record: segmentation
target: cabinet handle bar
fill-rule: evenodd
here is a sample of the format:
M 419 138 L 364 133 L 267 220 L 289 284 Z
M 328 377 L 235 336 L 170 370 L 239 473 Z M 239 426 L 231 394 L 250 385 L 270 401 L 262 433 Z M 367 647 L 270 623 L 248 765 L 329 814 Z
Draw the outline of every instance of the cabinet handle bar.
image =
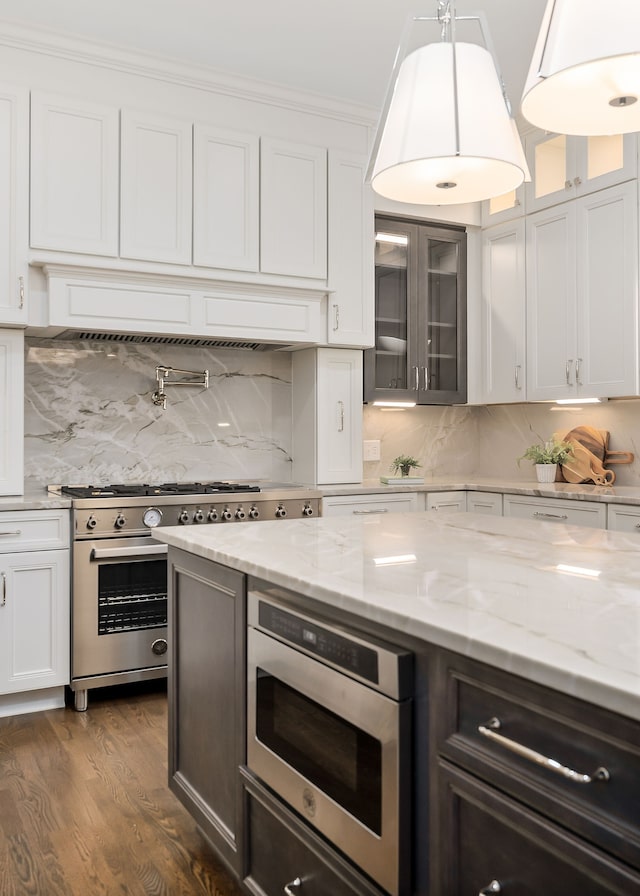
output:
M 565 514 L 556 514 L 545 512 L 541 512 L 537 511 L 533 513 L 533 517 L 541 518 L 554 519 L 565 520 L 569 517 Z
M 19 309 L 23 310 L 24 306 L 25 292 L 24 281 L 24 277 L 20 276 L 18 279 L 19 285 Z
M 6 604 L 6 576 L 4 572 L 1 573 L 2 581 L 2 599 L 0 603 L 0 606 L 4 607 Z
M 296 877 L 295 879 L 284 886 L 284 893 L 288 896 L 297 896 L 293 891 L 293 887 L 297 891 L 301 889 L 302 885 L 302 881 L 300 877 Z
M 370 509 L 354 510 L 351 512 L 355 515 L 380 514 L 390 512 L 385 508 L 381 509 Z
M 12 531 L 0 531 L 0 536 L 18 536 L 22 534 L 22 530 L 16 530 Z
M 497 733 L 497 729 L 501 728 L 501 722 L 497 717 L 493 717 L 484 725 L 478 726 L 478 732 L 483 736 L 499 744 L 508 750 L 524 758 L 577 783 L 588 784 L 597 781 L 610 781 L 610 773 L 605 767 L 598 767 L 592 775 L 579 773 L 544 755 L 518 742 Z

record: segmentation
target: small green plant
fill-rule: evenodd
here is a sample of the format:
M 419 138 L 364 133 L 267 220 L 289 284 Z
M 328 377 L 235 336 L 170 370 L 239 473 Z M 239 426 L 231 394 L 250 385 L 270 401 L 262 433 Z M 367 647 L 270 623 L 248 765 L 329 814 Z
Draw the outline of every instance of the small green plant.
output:
M 529 460 L 536 464 L 564 464 L 573 453 L 573 448 L 570 442 L 563 441 L 559 441 L 554 438 L 544 441 L 541 438 L 540 443 L 528 447 L 525 452 L 518 460 L 518 465 L 522 459 Z
M 400 472 L 402 476 L 408 476 L 412 468 L 420 467 L 421 465 L 416 459 L 410 456 L 400 455 L 393 460 L 389 468 L 395 473 Z

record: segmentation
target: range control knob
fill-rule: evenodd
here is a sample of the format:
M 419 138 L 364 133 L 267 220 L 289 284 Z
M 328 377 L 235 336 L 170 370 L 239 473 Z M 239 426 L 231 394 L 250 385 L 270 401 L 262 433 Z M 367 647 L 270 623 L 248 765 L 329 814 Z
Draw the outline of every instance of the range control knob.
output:
M 249 513 L 249 517 L 252 519 L 258 519 L 260 514 L 259 510 L 258 510 L 257 506 L 254 505 L 250 508 Z
M 189 514 L 187 510 L 183 509 L 179 516 L 179 523 L 182 524 L 187 524 L 189 521 Z
M 276 518 L 283 518 L 287 516 L 287 512 L 285 508 L 282 504 L 278 504 L 275 513 Z
M 96 528 L 97 524 L 97 519 L 91 514 L 88 519 L 86 523 L 86 525 L 87 529 L 92 530 Z
M 235 518 L 240 521 L 245 519 L 246 518 L 246 514 L 242 506 L 240 506 L 236 509 L 235 514 Z
M 231 520 L 232 516 L 231 512 L 228 507 L 225 507 L 221 514 L 221 518 L 226 521 Z
M 201 523 L 204 521 L 205 517 L 203 511 L 199 508 L 195 513 L 193 518 L 195 523 Z
M 210 522 L 214 522 L 218 520 L 218 513 L 216 509 L 212 508 L 208 511 L 207 516 L 207 520 Z
M 313 516 L 314 512 L 313 508 L 308 504 L 305 504 L 302 510 L 302 515 L 308 517 Z
M 124 527 L 126 523 L 126 519 L 122 513 L 118 513 L 114 523 L 115 528 L 120 529 Z

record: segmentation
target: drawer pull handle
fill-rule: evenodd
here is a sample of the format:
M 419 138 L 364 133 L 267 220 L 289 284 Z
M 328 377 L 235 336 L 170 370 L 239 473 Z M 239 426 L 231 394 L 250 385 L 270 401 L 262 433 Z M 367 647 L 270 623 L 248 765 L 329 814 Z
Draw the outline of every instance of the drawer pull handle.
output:
M 18 536 L 22 534 L 22 530 L 17 530 L 13 531 L 0 531 L 0 536 Z
M 353 515 L 381 514 L 389 512 L 387 508 L 380 509 L 370 509 L 354 510 L 352 511 Z
M 484 887 L 479 891 L 478 896 L 490 896 L 490 894 L 498 893 L 502 893 L 502 888 L 498 880 L 494 879 L 488 885 Z
M 2 581 L 2 599 L 0 603 L 0 606 L 4 607 L 6 604 L 6 576 L 4 572 L 1 573 Z
M 564 520 L 568 519 L 568 516 L 564 514 L 555 514 L 546 512 L 542 512 L 536 511 L 533 515 L 534 517 L 539 518 L 555 519 Z
M 610 773 L 605 767 L 599 767 L 592 775 L 582 774 L 573 770 L 550 758 L 546 757 L 538 752 L 498 733 L 497 730 L 501 728 L 501 722 L 497 717 L 493 717 L 484 725 L 477 726 L 479 733 L 520 756 L 577 783 L 588 784 L 597 781 L 610 781 Z
M 296 896 L 292 888 L 293 888 L 297 891 L 301 890 L 302 885 L 302 881 L 300 877 L 296 877 L 295 879 L 284 886 L 284 893 L 288 896 Z

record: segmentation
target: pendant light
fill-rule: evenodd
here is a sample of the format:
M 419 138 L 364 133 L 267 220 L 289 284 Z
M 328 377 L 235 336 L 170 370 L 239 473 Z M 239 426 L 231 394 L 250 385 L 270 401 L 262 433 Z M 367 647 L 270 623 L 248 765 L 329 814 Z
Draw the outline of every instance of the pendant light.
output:
M 640 0 L 611 0 L 604 4 L 595 0 L 548 0 L 522 99 L 521 112 L 530 123 L 549 131 L 569 135 L 602 136 L 640 131 Z
M 492 52 L 484 45 L 456 41 L 456 21 L 478 22 L 486 45 L 488 41 L 488 30 L 482 16 L 456 17 L 453 0 L 440 0 L 436 17 L 413 17 L 408 20 L 397 55 L 371 155 L 367 176 L 374 190 L 384 197 L 401 202 L 435 205 L 475 202 L 508 193 L 530 178 L 521 143 Z M 440 42 L 427 43 L 407 53 L 411 29 L 419 22 L 435 22 L 441 26 Z

